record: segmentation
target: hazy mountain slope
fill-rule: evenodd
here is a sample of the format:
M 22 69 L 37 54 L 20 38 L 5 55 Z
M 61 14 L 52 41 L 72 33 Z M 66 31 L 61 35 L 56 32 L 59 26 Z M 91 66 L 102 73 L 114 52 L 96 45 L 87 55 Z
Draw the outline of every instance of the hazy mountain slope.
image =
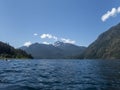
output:
M 57 41 L 59 42 L 55 42 L 53 46 L 52 44 L 50 45 L 41 44 L 37 43 L 33 44 L 28 47 L 23 46 L 23 47 L 20 48 L 24 50 L 28 53 L 29 54 L 30 54 L 35 58 L 50 58 L 48 59 L 52 58 L 50 59 L 55 58 L 68 58 L 72 56 L 81 54 L 85 49 L 85 47 L 80 47 L 70 44 L 61 42 Z
M 58 49 L 52 45 L 48 45 L 36 43 L 34 44 L 30 45 L 32 46 L 26 47 L 26 50 L 24 46 L 24 49 L 25 51 L 30 54 L 35 58 L 60 58 L 61 54 L 60 51 L 62 50 Z M 23 47 L 22 46 L 22 48 L 23 48 Z M 56 56 L 56 54 L 57 54 L 57 55 Z
M 107 31 L 101 34 L 96 41 L 91 44 L 86 50 L 84 53 L 84 58 L 93 58 L 100 59 L 98 58 L 109 59 L 117 59 L 119 58 L 120 60 L 120 24 L 119 24 L 115 26 L 114 26 Z
M 55 46 L 60 49 L 62 49 L 64 53 L 64 55 L 69 56 L 73 56 L 81 54 L 86 48 L 86 47 L 74 45 L 74 44 L 65 43 L 58 41 L 54 43 L 54 47 Z

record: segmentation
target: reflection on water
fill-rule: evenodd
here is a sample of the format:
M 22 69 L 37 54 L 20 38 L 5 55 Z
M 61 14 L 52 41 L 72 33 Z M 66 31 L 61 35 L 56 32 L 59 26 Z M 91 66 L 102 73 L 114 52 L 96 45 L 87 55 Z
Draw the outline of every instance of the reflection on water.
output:
M 1 60 L 0 63 L 0 90 L 120 90 L 120 61 L 118 60 L 21 60 L 5 61 Z

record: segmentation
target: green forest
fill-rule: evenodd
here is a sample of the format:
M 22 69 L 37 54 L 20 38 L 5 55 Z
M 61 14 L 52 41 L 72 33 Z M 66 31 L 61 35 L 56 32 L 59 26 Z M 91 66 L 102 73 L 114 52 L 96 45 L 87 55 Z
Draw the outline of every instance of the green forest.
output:
M 0 41 L 0 59 L 12 58 L 16 59 L 20 58 L 18 59 L 23 58 L 32 58 L 32 56 L 27 54 L 26 52 L 20 49 L 16 49 L 8 44 Z

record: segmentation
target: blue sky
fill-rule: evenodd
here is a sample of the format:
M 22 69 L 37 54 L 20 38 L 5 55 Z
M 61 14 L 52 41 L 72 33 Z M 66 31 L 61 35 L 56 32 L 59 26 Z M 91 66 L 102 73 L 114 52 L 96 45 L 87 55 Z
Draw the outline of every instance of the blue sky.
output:
M 0 0 L 0 40 L 4 42 L 6 42 L 15 47 L 19 47 L 25 44 L 25 43 L 28 44 L 37 42 L 42 43 L 52 43 L 56 41 L 56 40 L 60 40 L 66 42 L 74 43 L 78 45 L 87 46 L 95 40 L 98 36 L 100 34 L 108 29 L 112 26 L 118 24 L 120 21 L 120 12 L 119 14 L 120 1 L 118 0 Z M 102 16 L 104 16 L 104 20 L 101 20 Z

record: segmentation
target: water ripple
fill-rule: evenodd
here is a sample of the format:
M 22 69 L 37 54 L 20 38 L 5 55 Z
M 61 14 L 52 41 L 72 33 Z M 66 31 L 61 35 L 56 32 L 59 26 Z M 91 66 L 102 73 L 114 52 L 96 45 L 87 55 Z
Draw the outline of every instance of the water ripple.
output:
M 120 66 L 120 61 L 118 60 L 113 61 L 109 60 L 110 61 L 98 60 L 54 60 L 15 60 L 8 62 L 1 60 L 0 63 L 0 90 L 120 90 Z

